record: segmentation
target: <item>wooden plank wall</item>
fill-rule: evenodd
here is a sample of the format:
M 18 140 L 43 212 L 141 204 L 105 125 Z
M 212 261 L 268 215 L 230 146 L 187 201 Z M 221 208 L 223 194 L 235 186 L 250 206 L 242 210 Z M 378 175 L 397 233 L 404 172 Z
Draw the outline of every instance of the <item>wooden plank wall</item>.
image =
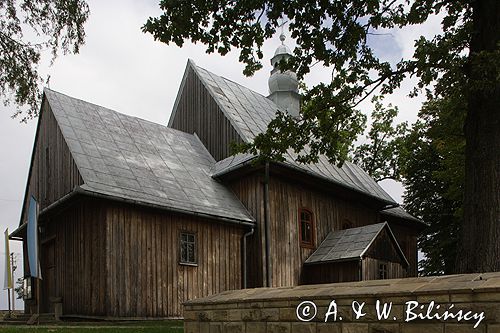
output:
M 36 198 L 40 205 L 41 210 L 73 190 L 75 186 L 83 184 L 83 180 L 72 157 L 54 116 L 47 101 L 44 101 L 40 117 L 35 145 L 33 152 L 33 157 L 28 182 L 28 189 L 23 208 L 22 217 L 23 222 L 26 221 L 26 217 L 29 204 L 29 199 L 32 194 Z
M 271 225 L 271 257 L 273 261 L 272 269 L 273 281 L 273 286 L 292 286 L 300 284 L 303 263 L 315 250 L 300 247 L 299 240 L 299 219 L 298 212 L 301 207 L 306 208 L 312 212 L 316 227 L 315 239 L 317 247 L 330 231 L 341 229 L 342 223 L 346 220 L 350 221 L 354 227 L 377 223 L 377 214 L 375 210 L 358 203 L 349 202 L 335 197 L 331 194 L 318 191 L 302 185 L 288 181 L 282 180 L 276 176 L 271 176 L 270 185 Z
M 418 233 L 417 229 L 407 226 L 405 226 L 400 223 L 393 223 L 389 222 L 391 229 L 393 232 L 410 265 L 408 269 L 408 276 L 413 277 L 417 276 L 418 272 L 418 260 L 417 243 Z
M 176 114 L 170 127 L 189 133 L 196 133 L 215 160 L 219 161 L 231 155 L 230 142 L 242 142 L 240 137 L 218 106 L 192 68 L 188 68 L 188 74 L 177 106 L 177 110 L 172 110 Z
M 363 280 L 375 280 L 379 278 L 379 263 L 383 262 L 387 264 L 388 274 L 389 279 L 407 277 L 406 271 L 400 263 L 394 262 L 381 261 L 377 259 L 373 258 L 366 257 L 363 261 Z
M 44 275 L 44 267 L 42 267 L 42 290 L 44 290 L 44 284 L 52 284 L 54 288 L 54 295 L 41 295 L 47 305 L 50 296 L 62 297 L 64 314 L 81 314 L 97 316 L 106 316 L 108 309 L 106 305 L 107 293 L 105 264 L 106 260 L 104 251 L 105 243 L 105 207 L 101 201 L 88 199 L 79 199 L 64 210 L 41 218 L 40 223 L 44 230 L 41 236 L 41 249 L 44 250 L 44 244 L 51 241 L 55 242 L 54 258 L 55 262 L 55 281 L 48 281 L 48 277 Z
M 404 264 L 404 262 L 396 248 L 394 243 L 390 237 L 386 228 L 385 227 L 368 249 L 365 255 L 368 257 Z
M 247 270 L 248 274 L 247 287 L 250 288 L 261 287 L 265 286 L 264 279 L 266 269 L 264 257 L 265 249 L 264 220 L 264 186 L 263 184 L 264 178 L 262 173 L 254 173 L 237 179 L 227 184 L 240 200 L 243 204 L 256 220 L 256 227 L 253 235 L 247 239 Z
M 339 230 L 347 219 L 355 227 L 377 222 L 377 212 L 369 207 L 343 200 L 325 192 L 321 192 L 310 187 L 279 178 L 276 174 L 271 174 L 270 182 L 271 236 L 272 280 L 274 287 L 299 285 L 301 281 L 303 263 L 314 250 L 300 247 L 299 241 L 298 218 L 298 209 L 306 208 L 313 212 L 316 225 L 316 245 L 317 247 L 331 230 Z M 257 227 L 256 232 L 249 242 L 249 277 L 251 282 L 249 287 L 264 286 L 265 266 L 264 254 L 265 250 L 263 173 L 261 172 L 245 176 L 229 182 L 229 186 L 250 212 L 256 219 Z
M 183 315 L 182 303 L 187 300 L 206 296 L 228 290 L 241 289 L 241 238 L 245 230 L 239 227 L 190 216 L 113 203 L 108 205 L 106 229 L 106 253 L 107 261 L 106 272 L 108 291 L 106 307 L 109 311 L 108 315 L 114 317 L 179 317 Z M 195 232 L 198 243 L 198 267 L 178 265 L 179 251 L 178 237 L 181 231 Z
M 333 263 L 327 264 L 309 265 L 304 267 L 304 275 L 301 284 L 312 284 L 331 283 L 344 282 L 359 281 L 359 261 L 348 261 L 346 262 Z

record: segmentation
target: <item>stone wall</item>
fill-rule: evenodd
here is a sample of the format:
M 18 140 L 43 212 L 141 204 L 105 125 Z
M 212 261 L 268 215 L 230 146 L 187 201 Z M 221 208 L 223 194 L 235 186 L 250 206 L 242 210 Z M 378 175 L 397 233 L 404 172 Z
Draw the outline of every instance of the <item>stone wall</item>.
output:
M 264 288 L 230 291 L 185 303 L 185 333 L 271 333 L 275 332 L 290 333 L 310 333 L 314 332 L 345 333 L 445 333 L 454 332 L 500 333 L 500 272 L 494 273 L 457 275 L 357 282 L 303 286 L 284 288 Z M 382 315 L 384 303 L 386 308 L 387 318 Z M 316 306 L 316 316 L 311 317 Z M 299 315 L 305 320 L 311 321 L 299 321 Z

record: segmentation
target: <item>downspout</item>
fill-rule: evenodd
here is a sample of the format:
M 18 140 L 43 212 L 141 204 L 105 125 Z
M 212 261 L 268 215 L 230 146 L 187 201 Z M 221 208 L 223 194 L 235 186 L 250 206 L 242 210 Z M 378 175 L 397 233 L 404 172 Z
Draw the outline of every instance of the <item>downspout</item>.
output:
M 270 253 L 270 238 L 271 234 L 270 227 L 270 214 L 269 191 L 269 162 L 266 162 L 265 167 L 264 192 L 264 213 L 265 235 L 265 246 L 266 268 L 266 286 L 271 288 L 272 282 L 271 268 Z
M 255 228 L 252 226 L 250 231 L 244 234 L 243 237 L 243 289 L 247 289 L 247 237 L 248 237 L 254 234 L 254 232 Z
M 359 278 L 358 281 L 363 281 L 363 258 L 360 258 L 359 262 L 358 263 L 358 274 Z

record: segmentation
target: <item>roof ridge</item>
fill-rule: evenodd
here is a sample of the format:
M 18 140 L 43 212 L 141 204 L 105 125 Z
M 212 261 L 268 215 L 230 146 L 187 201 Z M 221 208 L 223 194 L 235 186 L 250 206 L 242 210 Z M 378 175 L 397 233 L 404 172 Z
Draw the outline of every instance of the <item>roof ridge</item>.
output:
M 51 92 L 55 94 L 62 95 L 70 99 L 79 101 L 88 104 L 101 108 L 102 108 L 122 116 L 135 119 L 155 125 L 160 126 L 166 129 L 174 131 L 180 133 L 184 135 L 193 136 L 193 133 L 184 132 L 180 130 L 156 122 L 137 116 L 123 113 L 105 106 L 104 106 L 75 97 L 69 95 L 49 88 L 44 88 L 44 94 L 46 90 Z

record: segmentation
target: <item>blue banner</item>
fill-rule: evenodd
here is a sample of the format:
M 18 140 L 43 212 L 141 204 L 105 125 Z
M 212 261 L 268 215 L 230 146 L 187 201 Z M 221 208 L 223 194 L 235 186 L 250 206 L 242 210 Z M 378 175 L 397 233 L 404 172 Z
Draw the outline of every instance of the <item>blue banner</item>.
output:
M 38 257 L 38 203 L 32 195 L 30 199 L 28 214 L 27 236 L 28 258 L 29 265 L 30 271 L 30 275 L 36 278 L 40 278 L 39 262 Z

